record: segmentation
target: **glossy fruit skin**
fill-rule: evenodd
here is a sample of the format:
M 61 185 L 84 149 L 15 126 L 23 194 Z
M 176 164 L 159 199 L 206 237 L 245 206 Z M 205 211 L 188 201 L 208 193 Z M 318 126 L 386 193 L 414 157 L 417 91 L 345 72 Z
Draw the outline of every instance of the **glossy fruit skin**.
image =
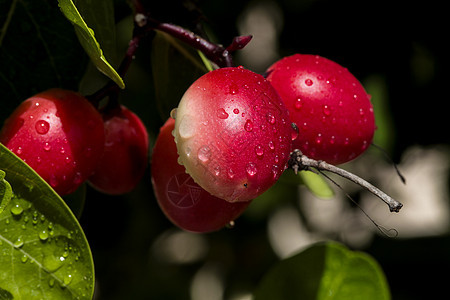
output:
M 290 112 L 292 122 L 296 123 L 299 129 L 299 137 L 293 143 L 293 147 L 299 149 L 306 155 L 313 159 L 326 161 L 332 164 L 339 164 L 347 162 L 355 158 L 365 151 L 371 144 L 376 126 L 370 97 L 366 92 L 361 84 L 347 69 L 328 59 L 316 55 L 296 54 L 284 58 L 274 63 L 267 71 L 267 79 L 279 93 Z
M 174 128 L 175 120 L 170 117 L 161 128 L 152 153 L 151 170 L 152 185 L 159 205 L 169 220 L 179 227 L 187 231 L 202 233 L 219 230 L 234 220 L 246 209 L 250 202 L 230 203 L 213 196 L 207 192 L 197 184 L 193 180 L 186 172 L 184 167 L 177 162 L 178 158 L 177 149 L 172 132 Z
M 103 116 L 105 132 L 105 143 L 104 152 L 95 170 L 93 175 L 89 177 L 88 181 L 94 188 L 106 194 L 115 195 L 119 195 L 129 192 L 135 188 L 142 178 L 148 164 L 148 153 L 149 147 L 148 134 L 145 126 L 141 119 L 134 113 L 122 105 L 117 108 L 102 114 Z
M 21 103 L 6 121 L 0 133 L 0 141 L 36 171 L 61 196 L 74 192 L 93 172 L 96 164 L 103 152 L 104 144 L 104 135 L 103 122 L 100 114 L 83 96 L 75 92 L 61 89 L 50 89 L 34 96 Z
M 175 138 L 181 162 L 196 182 L 211 194 L 229 202 L 246 201 L 256 198 L 274 184 L 285 169 L 292 143 L 292 129 L 289 114 L 277 92 L 262 76 L 241 67 L 232 67 L 214 70 L 197 79 L 188 89 L 182 98 L 176 111 Z

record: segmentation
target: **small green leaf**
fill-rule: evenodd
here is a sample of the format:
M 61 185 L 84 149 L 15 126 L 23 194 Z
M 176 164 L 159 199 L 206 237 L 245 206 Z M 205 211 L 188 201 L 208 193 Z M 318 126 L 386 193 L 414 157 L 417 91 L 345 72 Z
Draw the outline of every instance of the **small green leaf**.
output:
M 376 261 L 370 256 L 361 252 L 352 251 L 340 244 L 333 242 L 317 243 L 296 255 L 280 262 L 271 269 L 263 278 L 254 295 L 254 300 L 281 300 L 287 299 L 292 300 L 299 299 L 336 300 L 361 299 L 368 300 L 390 300 L 390 291 L 384 273 Z
M 0 166 L 6 175 L 4 179 L 8 181 L 12 188 L 12 196 L 9 203 L 0 215 L 0 296 L 5 295 L 6 299 L 92 299 L 94 287 L 94 272 L 92 255 L 84 233 L 77 220 L 63 200 L 30 168 L 21 160 L 0 144 Z
M 125 86 L 123 80 L 116 71 L 110 64 L 105 57 L 101 48 L 97 40 L 96 40 L 94 31 L 88 26 L 79 12 L 72 0 L 58 0 L 60 9 L 66 17 L 74 26 L 78 38 L 81 44 L 92 61 L 99 71 L 103 73 L 115 82 L 119 87 L 124 88 Z
M 320 175 L 310 171 L 300 171 L 299 174 L 303 182 L 308 189 L 316 196 L 320 198 L 326 199 L 330 199 L 334 196 L 334 192 L 331 188 L 326 180 Z
M 4 171 L 0 170 L 0 214 L 2 213 L 5 208 L 9 203 L 12 197 L 12 189 L 10 184 L 4 179 L 6 175 Z

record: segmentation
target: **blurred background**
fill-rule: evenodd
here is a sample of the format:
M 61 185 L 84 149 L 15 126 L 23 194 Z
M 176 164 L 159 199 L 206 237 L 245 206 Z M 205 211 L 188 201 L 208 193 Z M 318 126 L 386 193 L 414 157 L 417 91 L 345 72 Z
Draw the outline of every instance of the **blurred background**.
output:
M 373 148 L 357 160 L 341 166 L 370 181 L 406 205 L 399 214 L 391 214 L 383 203 L 358 187 L 335 178 L 379 225 L 399 231 L 395 238 L 381 234 L 365 215 L 349 201 L 338 188 L 334 199 L 324 200 L 316 198 L 306 188 L 280 183 L 252 204 L 232 229 L 201 235 L 184 232 L 174 227 L 163 215 L 153 197 L 148 174 L 137 190 L 127 196 L 110 198 L 89 190 L 85 211 L 81 221 L 93 250 L 97 273 L 98 299 L 184 299 L 207 300 L 249 300 L 253 289 L 266 271 L 277 261 L 299 251 L 314 242 L 329 239 L 341 241 L 353 249 L 361 250 L 373 255 L 385 271 L 394 299 L 435 299 L 444 291 L 450 277 L 448 271 L 450 267 L 449 148 L 447 93 L 449 46 L 445 38 L 448 26 L 442 2 L 361 1 L 304 0 L 262 1 L 219 0 L 194 2 L 195 6 L 184 6 L 180 2 L 151 3 L 164 18 L 188 25 L 204 15 L 203 28 L 212 40 L 227 45 L 235 35 L 253 34 L 253 41 L 234 57 L 236 63 L 261 73 L 279 58 L 296 53 L 318 54 L 333 60 L 346 67 L 360 80 L 371 95 L 375 109 L 378 128 L 374 142 L 386 150 L 406 178 L 406 185 L 402 184 L 389 160 L 379 151 Z M 151 71 L 151 44 L 141 46 L 136 56 L 137 60 L 126 77 L 128 88 L 122 95 L 123 103 L 147 114 L 142 116 L 156 138 L 157 131 L 179 99 L 171 94 L 165 108 L 151 109 L 158 101 L 158 92 L 151 88 L 156 76 Z M 131 27 L 128 16 L 116 10 L 119 23 L 118 40 L 125 46 Z M 173 72 L 170 81 L 176 83 L 180 98 L 189 81 L 180 83 L 178 70 Z
M 126 195 L 113 197 L 100 194 L 88 186 L 84 211 L 80 221 L 92 249 L 96 271 L 96 299 L 135 299 L 250 300 L 252 291 L 265 273 L 274 263 L 303 249 L 314 242 L 331 239 L 342 242 L 352 249 L 364 251 L 370 254 L 379 262 L 386 274 L 394 299 L 429 299 L 442 298 L 450 278 L 450 230 L 449 171 L 450 161 L 448 121 L 449 44 L 446 40 L 449 26 L 444 1 L 410 2 L 404 1 L 260 0 L 166 1 L 144 1 L 160 20 L 176 23 L 191 28 L 201 20 L 204 31 L 211 40 L 226 45 L 237 35 L 253 34 L 252 42 L 234 57 L 236 63 L 261 74 L 278 59 L 295 53 L 314 54 L 326 57 L 348 68 L 362 83 L 372 97 L 378 128 L 373 142 L 385 150 L 406 178 L 406 186 L 400 181 L 390 160 L 380 151 L 373 147 L 362 156 L 342 166 L 374 184 L 404 204 L 400 213 L 393 215 L 383 203 L 357 186 L 333 177 L 359 204 L 369 216 L 386 229 L 387 235 L 380 232 L 362 211 L 348 200 L 343 191 L 334 186 L 336 197 L 327 200 L 316 198 L 303 186 L 296 186 L 282 180 L 269 191 L 251 204 L 249 208 L 236 222 L 235 227 L 208 234 L 196 234 L 185 232 L 173 226 L 161 211 L 153 195 L 149 170 L 136 190 Z M 157 37 L 152 41 L 142 42 L 136 54 L 136 58 L 125 78 L 127 88 L 119 95 L 122 103 L 137 112 L 149 129 L 151 144 L 155 140 L 159 129 L 178 102 L 183 91 L 202 73 L 183 61 L 172 46 Z M 125 1 L 115 0 L 115 14 L 117 25 L 115 51 L 105 52 L 108 59 L 116 65 L 120 62 L 132 33 L 131 11 Z M 78 85 L 79 74 L 84 74 L 79 87 L 83 93 L 90 94 L 102 86 L 107 80 L 89 65 L 87 70 L 74 67 L 69 74 L 75 77 L 62 85 Z M 18 81 L 14 93 L 18 101 L 33 91 L 21 89 Z M 0 113 L 2 120 L 16 104 L 9 102 Z M 161 60 L 161 53 L 170 53 L 167 61 Z

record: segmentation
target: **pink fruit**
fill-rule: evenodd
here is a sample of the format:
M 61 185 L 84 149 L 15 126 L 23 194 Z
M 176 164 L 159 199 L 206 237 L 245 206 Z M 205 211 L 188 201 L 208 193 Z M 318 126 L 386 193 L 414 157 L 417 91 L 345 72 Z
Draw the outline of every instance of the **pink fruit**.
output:
M 182 98 L 176 111 L 175 135 L 180 161 L 195 181 L 212 195 L 231 202 L 252 200 L 274 184 L 285 169 L 291 148 L 292 129 L 289 114 L 278 94 L 274 89 L 262 76 L 241 67 L 237 68 L 224 68 L 209 72 L 198 79 L 189 87 Z
M 148 162 L 148 150 L 149 144 L 147 131 L 145 126 L 138 116 L 124 106 L 121 106 L 116 109 L 103 114 L 105 133 L 105 145 L 104 152 L 99 162 L 93 175 L 88 178 L 91 185 L 98 190 L 106 194 L 117 195 L 127 193 L 134 189 L 142 178 L 146 169 Z
M 293 147 L 299 149 L 306 155 L 317 160 L 324 160 L 333 164 L 340 164 L 354 159 L 366 150 L 372 141 L 375 129 L 375 120 L 370 98 L 359 81 L 345 68 L 334 62 L 320 56 L 295 54 L 284 58 L 273 64 L 267 71 L 267 79 L 279 93 L 290 113 L 292 122 L 296 123 L 299 129 L 299 137 L 293 143 Z
M 175 122 L 173 119 L 169 118 L 161 129 L 153 150 L 151 166 L 152 183 L 156 198 L 161 208 L 167 217 L 176 225 L 185 230 L 195 232 L 208 232 L 218 230 L 237 218 L 245 209 L 251 202 L 230 203 L 211 195 L 193 181 L 193 179 L 185 172 L 185 168 L 177 162 L 178 156 L 175 142 L 172 133 Z
M 81 95 L 71 91 L 59 89 L 51 89 L 34 96 L 22 102 L 6 121 L 0 133 L 0 141 L 35 170 L 39 175 L 51 185 L 58 194 L 65 195 L 74 191 L 92 174 L 99 159 L 103 152 L 104 144 L 104 131 L 102 118 L 95 108 Z

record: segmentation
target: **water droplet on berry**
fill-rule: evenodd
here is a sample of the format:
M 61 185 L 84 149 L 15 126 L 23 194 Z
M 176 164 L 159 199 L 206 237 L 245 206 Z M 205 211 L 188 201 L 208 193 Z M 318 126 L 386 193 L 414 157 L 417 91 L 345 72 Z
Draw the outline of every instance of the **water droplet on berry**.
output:
M 47 141 L 44 145 L 44 150 L 48 152 L 49 151 L 51 150 L 51 147 L 49 143 Z
M 344 145 L 348 145 L 349 143 L 349 138 L 347 138 L 349 137 L 345 138 L 344 143 Z
M 40 134 L 44 134 L 48 133 L 49 129 L 50 129 L 50 125 L 47 121 L 43 120 L 38 120 L 35 124 L 35 128 L 37 133 Z
M 221 169 L 219 165 L 218 165 L 214 167 L 214 172 L 216 176 L 219 176 L 221 172 Z
M 15 151 L 17 155 L 21 155 L 23 152 L 22 147 L 19 146 L 16 150 L 17 151 Z
M 237 94 L 239 91 L 239 87 L 235 84 L 231 84 L 229 88 L 229 93 L 233 95 Z
M 269 147 L 271 151 L 272 149 L 272 152 L 275 148 L 273 141 L 269 141 Z
M 295 101 L 294 106 L 294 107 L 296 110 L 300 110 L 302 108 L 303 104 L 302 100 L 299 98 Z
M 247 132 L 251 132 L 253 129 L 253 123 L 252 121 L 248 119 L 245 124 L 244 127 L 244 128 Z
M 329 106 L 327 105 L 323 105 L 323 113 L 326 117 L 327 116 L 331 115 L 331 110 Z
M 216 114 L 218 118 L 223 119 L 227 119 L 229 115 L 228 114 L 223 108 L 219 108 L 217 111 L 217 114 Z
M 171 110 L 170 115 L 170 116 L 172 119 L 176 119 L 177 112 L 177 108 L 175 108 Z
M 273 117 L 273 114 L 269 112 L 269 114 L 268 112 L 266 116 L 267 122 L 268 122 L 273 125 L 274 123 L 275 125 L 276 120 L 274 115 Z
M 249 176 L 253 176 L 256 175 L 257 171 L 257 167 L 255 163 L 251 162 L 249 162 L 246 167 L 246 171 Z
M 206 146 L 202 146 L 198 151 L 198 153 L 197 155 L 199 160 L 203 162 L 203 163 L 207 162 L 210 158 L 211 156 L 211 152 L 209 147 L 205 145 Z
M 307 86 L 312 86 L 313 85 L 313 81 L 311 79 L 307 79 L 306 78 L 305 83 Z
M 257 157 L 261 158 L 264 154 L 264 150 L 262 146 L 263 145 L 258 144 L 255 148 L 255 152 L 257 156 Z
M 335 136 L 331 136 L 329 143 L 332 144 L 336 143 L 335 142 Z
M 363 109 L 361 107 L 359 110 L 359 114 L 362 116 L 365 114 Z
M 233 170 L 230 168 L 227 170 L 227 174 L 229 179 L 233 179 L 235 175 Z
M 322 135 L 319 133 L 316 138 L 315 142 L 317 143 L 315 144 L 321 144 L 322 140 Z
M 278 175 L 279 168 L 278 165 L 273 165 L 272 168 L 273 175 L 273 179 L 276 179 Z
M 49 184 L 54 188 L 58 185 L 58 181 L 55 175 L 51 175 L 49 180 Z
M 239 109 L 237 108 L 236 107 L 233 111 L 234 114 L 239 114 Z

